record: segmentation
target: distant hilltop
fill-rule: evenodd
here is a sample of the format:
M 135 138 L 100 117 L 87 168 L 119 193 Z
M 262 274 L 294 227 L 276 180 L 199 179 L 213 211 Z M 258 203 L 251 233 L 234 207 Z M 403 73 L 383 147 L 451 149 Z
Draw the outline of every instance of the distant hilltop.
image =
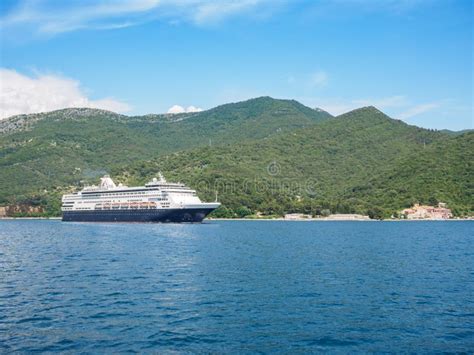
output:
M 0 133 L 7 133 L 20 130 L 29 129 L 38 121 L 45 119 L 68 120 L 75 120 L 87 118 L 107 118 L 113 120 L 121 121 L 126 120 L 130 122 L 137 121 L 153 122 L 158 121 L 177 122 L 190 117 L 197 116 L 201 116 L 205 117 L 209 114 L 218 113 L 229 110 L 238 109 L 242 104 L 249 105 L 255 105 L 255 108 L 268 104 L 272 104 L 277 101 L 292 103 L 293 106 L 298 106 L 303 107 L 308 110 L 313 110 L 318 114 L 322 116 L 332 117 L 329 113 L 319 108 L 310 109 L 294 100 L 278 100 L 268 97 L 260 97 L 242 102 L 225 104 L 205 111 L 194 111 L 179 113 L 148 114 L 140 116 L 129 116 L 102 109 L 88 108 L 67 108 L 46 112 L 16 115 L 0 120 Z
M 323 110 L 310 108 L 296 101 L 261 97 L 250 100 L 222 105 L 202 112 L 137 116 L 126 116 L 107 111 L 87 108 L 64 109 L 46 113 L 16 116 L 0 121 L 0 206 L 23 206 L 21 210 L 28 215 L 28 206 L 37 208 L 35 213 L 58 215 L 60 194 L 79 188 L 107 173 L 117 177 L 119 182 L 133 186 L 142 183 L 158 171 L 197 190 L 203 200 L 214 200 L 216 191 L 223 206 L 213 213 L 214 217 L 239 217 L 255 214 L 278 216 L 295 213 L 317 216 L 327 214 L 358 214 L 385 219 L 415 204 L 432 205 L 431 201 L 442 201 L 447 203 L 454 216 L 468 216 L 473 213 L 474 135 L 472 131 L 457 133 L 419 128 L 389 117 L 375 107 L 365 107 L 334 117 Z

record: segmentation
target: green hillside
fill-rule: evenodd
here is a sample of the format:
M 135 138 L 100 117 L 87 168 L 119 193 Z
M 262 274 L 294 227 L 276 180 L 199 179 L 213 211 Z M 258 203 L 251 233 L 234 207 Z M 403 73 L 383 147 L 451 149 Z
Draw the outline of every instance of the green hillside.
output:
M 197 188 L 203 198 L 211 200 L 217 190 L 224 205 L 223 215 L 231 216 L 241 209 L 270 214 L 281 214 L 287 212 L 319 213 L 325 209 L 342 213 L 366 213 L 370 210 L 388 216 L 416 201 L 424 202 L 432 195 L 458 209 L 461 214 L 472 210 L 472 186 L 470 182 L 474 173 L 471 164 L 463 163 L 471 157 L 474 146 L 470 135 L 463 135 L 453 138 L 449 135 L 408 125 L 400 121 L 391 119 L 373 107 L 360 109 L 316 125 L 259 141 L 238 145 L 231 144 L 212 148 L 207 147 L 185 152 L 179 152 L 163 158 L 137 164 L 113 171 L 125 182 L 132 184 L 142 183 L 160 169 L 171 178 L 183 181 Z M 390 199 L 393 194 L 397 195 L 398 188 L 405 189 L 405 195 Z M 437 163 L 444 160 L 450 161 L 441 165 L 454 167 L 443 169 L 437 168 Z M 425 163 L 428 172 L 420 173 Z M 412 184 L 413 188 L 407 188 L 406 184 Z M 439 187 L 441 192 L 433 195 Z
M 474 132 L 470 131 L 430 145 L 415 154 L 408 155 L 392 166 L 388 172 L 375 176 L 367 181 L 351 190 L 346 196 L 364 199 L 373 205 L 380 206 L 393 210 L 401 206 L 407 207 L 416 202 L 433 205 L 440 201 L 446 202 L 455 209 L 456 215 L 465 215 L 474 210 Z
M 173 115 L 153 115 L 130 117 L 99 110 L 83 109 L 60 110 L 50 113 L 16 117 L 0 124 L 0 129 L 5 132 L 0 137 L 0 204 L 26 204 L 44 206 L 50 214 L 58 214 L 60 196 L 63 192 L 79 188 L 83 180 L 96 182 L 101 174 L 110 173 L 117 181 L 131 185 L 142 184 L 161 171 L 171 180 L 179 180 L 196 189 L 204 200 L 214 200 L 216 191 L 223 206 L 215 216 L 242 216 L 250 213 L 277 214 L 300 212 L 315 214 L 331 212 L 348 213 L 370 213 L 375 216 L 389 216 L 414 202 L 447 202 L 459 216 L 473 212 L 473 133 L 453 134 L 419 128 L 390 118 L 373 107 L 365 107 L 334 118 L 323 111 L 311 109 L 291 100 L 277 100 L 264 97 L 238 103 L 225 105 L 200 113 Z
M 168 115 L 152 115 L 129 117 L 101 110 L 87 109 L 67 109 L 42 114 L 24 115 L 1 121 L 0 122 L 0 154 L 0 204 L 22 199 L 45 190 L 50 191 L 58 186 L 79 185 L 82 180 L 94 179 L 118 165 L 130 164 L 138 160 L 149 159 L 166 154 L 191 148 L 228 143 L 237 143 L 268 137 L 295 129 L 309 126 L 332 117 L 327 112 L 310 109 L 293 100 L 278 100 L 267 97 L 263 97 L 242 102 L 220 106 L 207 111 L 190 114 Z

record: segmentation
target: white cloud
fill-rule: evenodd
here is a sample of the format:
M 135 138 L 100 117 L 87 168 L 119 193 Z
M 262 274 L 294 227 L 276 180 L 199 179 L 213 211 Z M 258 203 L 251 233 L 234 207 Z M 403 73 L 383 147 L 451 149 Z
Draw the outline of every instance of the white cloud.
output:
M 48 34 L 53 34 L 72 31 L 85 28 L 104 29 L 122 27 L 127 24 L 132 25 L 135 21 L 125 21 L 126 18 L 131 17 L 137 20 L 137 16 L 142 15 L 151 10 L 159 4 L 159 0 L 124 0 L 112 1 L 79 2 L 73 3 L 69 2 L 59 3 L 54 1 L 44 0 L 35 1 L 23 0 L 19 4 L 14 10 L 7 15 L 1 18 L 1 27 L 16 27 L 31 26 L 37 33 Z
M 131 109 L 129 105 L 123 102 L 110 98 L 105 98 L 97 100 L 91 100 L 82 92 L 79 81 L 55 75 L 39 75 L 30 77 L 19 73 L 13 70 L 0 68 L 0 119 L 19 114 L 24 114 L 44 112 L 71 107 L 81 107 L 98 108 L 118 112 L 125 112 Z
M 198 5 L 194 13 L 193 18 L 194 22 L 198 24 L 204 24 L 210 22 L 220 21 L 222 19 L 231 15 L 244 12 L 258 5 L 263 3 L 265 1 L 259 0 L 239 0 L 235 1 L 229 0 L 222 1 L 195 1 Z
M 197 107 L 193 106 L 188 106 L 190 107 L 185 108 L 179 105 L 174 105 L 168 109 L 167 113 L 169 114 L 188 113 L 198 112 L 202 111 L 202 108 Z
M 324 71 L 319 70 L 321 71 L 314 72 L 310 77 L 310 86 L 314 88 L 320 88 L 326 86 L 328 83 L 329 78 L 327 73 Z
M 408 119 L 412 117 L 413 117 L 440 107 L 440 103 L 434 102 L 430 103 L 422 104 L 411 107 L 408 109 L 397 115 L 398 118 L 404 120 Z
M 310 106 L 320 108 L 334 115 L 339 115 L 364 106 L 374 106 L 385 112 L 387 111 L 392 116 L 404 120 L 434 109 L 444 105 L 443 101 L 420 104 L 416 104 L 412 102 L 404 95 L 396 95 L 387 97 L 373 98 L 350 99 L 338 98 L 300 98 L 301 101 Z
M 179 105 L 173 105 L 172 107 L 168 109 L 167 113 L 170 114 L 175 114 L 182 113 L 186 112 L 185 108 Z
M 6 15 L 0 18 L 0 28 L 12 28 L 17 30 L 50 35 L 84 29 L 94 29 L 98 30 L 119 28 L 132 26 L 160 19 L 164 19 L 174 23 L 189 22 L 199 25 L 204 25 L 217 22 L 234 15 L 246 13 L 249 17 L 262 12 L 264 8 L 271 9 L 276 6 L 275 2 L 268 0 L 225 0 L 221 1 L 209 0 L 102 0 L 71 2 L 59 2 L 52 0 L 22 0 L 15 8 Z M 256 11 L 257 6 L 260 11 Z M 287 0 L 279 0 L 283 2 Z
M 387 97 L 373 98 L 360 98 L 356 99 L 301 97 L 298 100 L 310 107 L 320 108 L 336 116 L 364 106 L 374 106 L 376 107 L 391 117 L 399 119 L 411 124 L 415 124 L 421 127 L 441 129 L 448 128 L 458 130 L 473 127 L 472 118 L 463 120 L 453 120 L 453 117 L 472 117 L 472 106 L 466 106 L 460 105 L 458 101 L 453 99 L 442 99 L 425 103 L 414 102 L 403 95 L 396 95 Z
M 190 105 L 192 106 L 187 107 L 186 112 L 201 112 L 202 110 L 202 108 L 197 107 Z
M 404 107 L 409 103 L 405 96 L 399 95 L 386 97 L 376 98 L 353 99 L 335 98 L 302 98 L 301 100 L 311 107 L 318 107 L 334 115 L 339 115 L 364 106 L 374 106 L 382 110 Z

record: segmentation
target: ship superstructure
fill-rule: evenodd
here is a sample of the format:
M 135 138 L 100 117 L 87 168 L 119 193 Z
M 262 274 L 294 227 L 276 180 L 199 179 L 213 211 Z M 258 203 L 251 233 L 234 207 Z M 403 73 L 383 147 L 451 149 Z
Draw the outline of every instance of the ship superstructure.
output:
M 219 202 L 206 203 L 201 201 L 194 190 L 181 183 L 167 182 L 160 172 L 158 178 L 154 178 L 144 186 L 130 187 L 121 184 L 116 185 L 108 174 L 101 178 L 100 186 L 88 186 L 79 192 L 63 195 L 62 202 L 63 221 L 100 221 L 143 222 L 200 222 L 213 210 L 220 206 Z

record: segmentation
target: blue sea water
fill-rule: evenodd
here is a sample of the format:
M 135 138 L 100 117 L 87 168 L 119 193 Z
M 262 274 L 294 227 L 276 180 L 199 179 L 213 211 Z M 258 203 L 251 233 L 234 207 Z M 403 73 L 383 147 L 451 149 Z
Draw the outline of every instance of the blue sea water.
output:
M 474 222 L 326 222 L 214 221 L 199 225 L 127 224 L 86 224 L 51 221 L 0 221 L 0 352 L 21 352 L 44 351 L 111 353 L 122 352 L 282 352 L 289 353 L 322 351 L 337 352 L 474 352 Z

